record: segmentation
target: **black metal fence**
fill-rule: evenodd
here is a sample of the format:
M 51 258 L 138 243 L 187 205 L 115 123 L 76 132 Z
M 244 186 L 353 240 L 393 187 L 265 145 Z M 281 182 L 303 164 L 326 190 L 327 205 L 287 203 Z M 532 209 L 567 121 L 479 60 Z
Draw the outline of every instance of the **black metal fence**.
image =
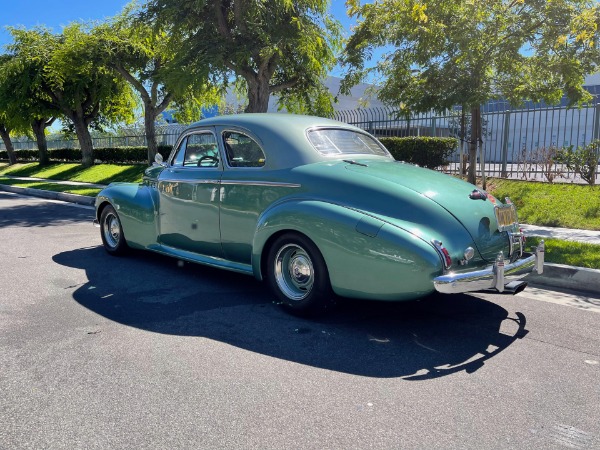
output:
M 521 109 L 511 109 L 506 102 L 498 101 L 489 103 L 482 108 L 482 128 L 483 142 L 476 162 L 479 175 L 529 180 L 581 182 L 580 178 L 564 166 L 552 163 L 551 156 L 553 150 L 569 147 L 582 147 L 600 138 L 600 102 L 578 108 L 529 104 Z M 378 137 L 411 136 L 458 137 L 461 143 L 452 157 L 449 165 L 439 169 L 452 173 L 464 172 L 469 136 L 469 113 L 466 114 L 466 136 L 461 135 L 462 110 L 458 109 L 450 110 L 442 114 L 410 114 L 391 108 L 372 108 L 341 111 L 336 112 L 334 118 L 361 128 Z M 93 144 L 95 148 L 106 147 L 139 146 L 146 145 L 144 130 L 138 127 L 120 131 L 120 136 L 105 136 L 93 137 Z M 175 124 L 156 128 L 158 144 L 174 145 L 177 137 L 186 126 Z M 62 148 L 78 148 L 79 144 L 76 139 L 57 138 L 50 136 L 48 142 L 49 149 Z M 37 148 L 36 142 L 22 137 L 13 141 L 16 150 Z M 4 150 L 4 145 L 0 140 L 0 150 Z M 600 175 L 597 167 L 596 176 Z

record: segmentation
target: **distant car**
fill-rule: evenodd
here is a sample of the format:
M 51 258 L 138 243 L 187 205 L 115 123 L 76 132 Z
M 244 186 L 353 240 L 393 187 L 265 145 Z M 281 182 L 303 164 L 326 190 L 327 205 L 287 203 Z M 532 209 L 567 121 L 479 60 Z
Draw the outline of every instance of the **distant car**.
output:
M 189 127 L 180 136 L 169 158 L 146 169 L 142 184 L 114 183 L 100 192 L 96 200 L 96 224 L 100 226 L 103 244 L 108 254 L 121 254 L 128 246 L 155 251 L 184 260 L 244 273 L 267 281 L 282 306 L 298 315 L 322 312 L 337 296 L 392 301 L 415 299 L 437 291 L 450 294 L 488 289 L 518 291 L 526 285 L 518 281 L 530 271 L 543 271 L 544 253 L 543 243 L 532 253 L 526 253 L 514 203 L 503 204 L 492 196 L 459 179 L 395 160 L 380 142 L 361 129 L 335 121 L 314 117 L 280 114 L 245 114 L 205 119 Z

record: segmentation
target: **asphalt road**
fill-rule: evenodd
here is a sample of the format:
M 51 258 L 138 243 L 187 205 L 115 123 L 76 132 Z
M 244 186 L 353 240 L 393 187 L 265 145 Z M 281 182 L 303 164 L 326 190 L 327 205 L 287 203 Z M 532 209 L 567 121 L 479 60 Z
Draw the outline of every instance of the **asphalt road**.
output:
M 600 299 L 568 294 L 559 295 L 533 289 L 518 295 L 433 296 L 422 301 L 396 304 L 345 301 L 331 316 L 309 322 L 281 312 L 264 286 L 249 277 L 190 264 L 142 251 L 120 258 L 108 256 L 101 247 L 99 230 L 91 225 L 93 211 L 78 206 L 0 192 L 0 449 L 257 448 L 329 448 L 333 449 L 442 448 L 600 448 Z

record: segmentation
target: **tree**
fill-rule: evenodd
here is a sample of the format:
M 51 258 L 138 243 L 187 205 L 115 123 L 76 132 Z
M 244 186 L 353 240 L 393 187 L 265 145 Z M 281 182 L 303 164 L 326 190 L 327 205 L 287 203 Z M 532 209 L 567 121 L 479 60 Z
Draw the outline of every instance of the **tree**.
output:
M 471 124 L 469 181 L 475 184 L 477 145 L 482 143 L 480 105 L 493 98 L 505 98 L 515 106 L 526 100 L 558 102 L 565 93 L 572 104 L 590 99 L 589 93 L 582 88 L 585 76 L 597 70 L 600 54 L 596 46 L 600 11 L 597 2 L 589 0 L 469 0 L 387 0 L 360 6 L 357 0 L 349 0 L 349 15 L 362 17 L 346 47 L 342 61 L 348 70 L 342 87 L 346 90 L 370 73 L 377 72 L 384 80 L 378 96 L 391 104 L 405 103 L 412 111 L 444 110 L 458 104 L 471 113 Z M 367 68 L 366 63 L 374 47 L 391 45 L 394 49 L 373 68 Z
M 0 137 L 3 141 L 7 151 L 10 165 L 15 164 L 17 161 L 13 145 L 10 134 L 12 130 L 11 124 L 9 123 L 10 115 L 7 111 L 6 104 L 3 98 L 0 96 Z M 0 89 L 6 79 L 3 75 L 4 69 L 10 58 L 6 55 L 0 55 Z
M 200 67 L 209 67 L 214 82 L 226 85 L 241 79 L 245 85 L 248 101 L 246 112 L 267 112 L 270 94 L 277 94 L 280 106 L 292 111 L 331 111 L 331 98 L 323 84 L 328 71 L 333 68 L 336 61 L 335 54 L 340 45 L 340 24 L 327 15 L 328 0 L 248 0 L 242 1 L 220 0 L 150 0 L 147 5 L 147 11 L 141 15 L 140 21 L 153 20 L 167 28 L 171 35 L 181 42 L 186 51 L 186 59 Z
M 7 152 L 9 161 L 9 165 L 16 164 L 17 160 L 16 155 L 14 150 L 14 146 L 10 135 L 12 130 L 9 126 L 6 125 L 6 116 L 2 113 L 0 113 L 0 137 L 5 145 Z
M 6 147 L 10 165 L 15 164 L 17 159 L 11 137 L 12 133 L 26 134 L 28 130 L 29 125 L 27 121 L 22 118 L 19 102 L 14 98 L 18 95 L 13 90 L 12 83 L 14 80 L 10 68 L 15 59 L 10 55 L 4 54 L 0 56 L 0 135 Z
M 144 122 L 148 152 L 148 164 L 152 163 L 157 152 L 156 131 L 156 119 L 170 106 L 176 108 L 179 119 L 185 121 L 201 118 L 201 108 L 204 104 L 213 105 L 219 101 L 218 91 L 208 83 L 208 67 L 187 64 L 182 56 L 183 45 L 174 38 L 170 38 L 158 24 L 131 20 L 131 6 L 110 22 L 95 27 L 92 32 L 101 43 L 106 65 L 115 70 L 140 96 L 144 110 Z
M 56 35 L 43 28 L 36 28 L 31 30 L 19 29 L 10 29 L 15 42 L 7 47 L 13 55 L 27 65 L 36 65 L 42 69 L 30 73 L 31 89 L 36 95 L 35 100 L 49 110 L 59 111 L 62 116 L 70 121 L 75 130 L 82 152 L 82 162 L 84 166 L 90 166 L 94 163 L 92 142 L 89 127 L 94 126 L 99 127 L 119 121 L 126 121 L 132 118 L 135 105 L 133 94 L 127 83 L 118 78 L 102 64 L 102 50 L 94 36 L 87 32 L 83 24 L 73 23 L 63 29 L 63 34 Z
M 41 93 L 35 83 L 37 73 L 44 69 L 36 63 L 19 58 L 14 55 L 3 55 L 0 64 L 0 103 L 7 117 L 11 118 L 12 126 L 17 128 L 20 133 L 31 135 L 31 130 L 37 141 L 40 165 L 49 165 L 49 160 L 45 130 L 52 125 L 56 118 L 61 113 L 57 110 L 48 107 L 47 103 L 39 100 Z

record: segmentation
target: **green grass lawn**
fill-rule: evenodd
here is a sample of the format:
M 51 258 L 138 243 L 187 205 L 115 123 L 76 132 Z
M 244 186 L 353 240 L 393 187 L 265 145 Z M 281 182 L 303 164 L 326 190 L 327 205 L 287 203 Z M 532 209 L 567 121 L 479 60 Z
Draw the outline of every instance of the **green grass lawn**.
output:
M 25 164 L 16 164 L 12 166 L 5 164 L 0 164 L 0 175 L 5 175 L 51 179 L 54 180 L 86 182 L 100 184 L 108 184 L 112 182 L 141 182 L 143 173 L 147 166 L 145 165 L 127 165 L 101 164 L 86 168 L 80 164 L 68 163 L 54 163 L 47 166 L 40 167 L 37 163 L 29 163 Z
M 508 196 L 517 206 L 520 222 L 535 225 L 594 230 L 600 230 L 600 186 L 596 186 L 569 184 L 531 182 L 496 179 L 489 179 L 487 188 L 490 193 L 502 201 Z
M 596 269 L 600 269 L 600 245 L 582 243 L 553 239 L 544 239 L 546 248 L 545 257 L 546 262 Z M 541 239 L 536 237 L 527 237 L 527 248 L 538 245 Z

